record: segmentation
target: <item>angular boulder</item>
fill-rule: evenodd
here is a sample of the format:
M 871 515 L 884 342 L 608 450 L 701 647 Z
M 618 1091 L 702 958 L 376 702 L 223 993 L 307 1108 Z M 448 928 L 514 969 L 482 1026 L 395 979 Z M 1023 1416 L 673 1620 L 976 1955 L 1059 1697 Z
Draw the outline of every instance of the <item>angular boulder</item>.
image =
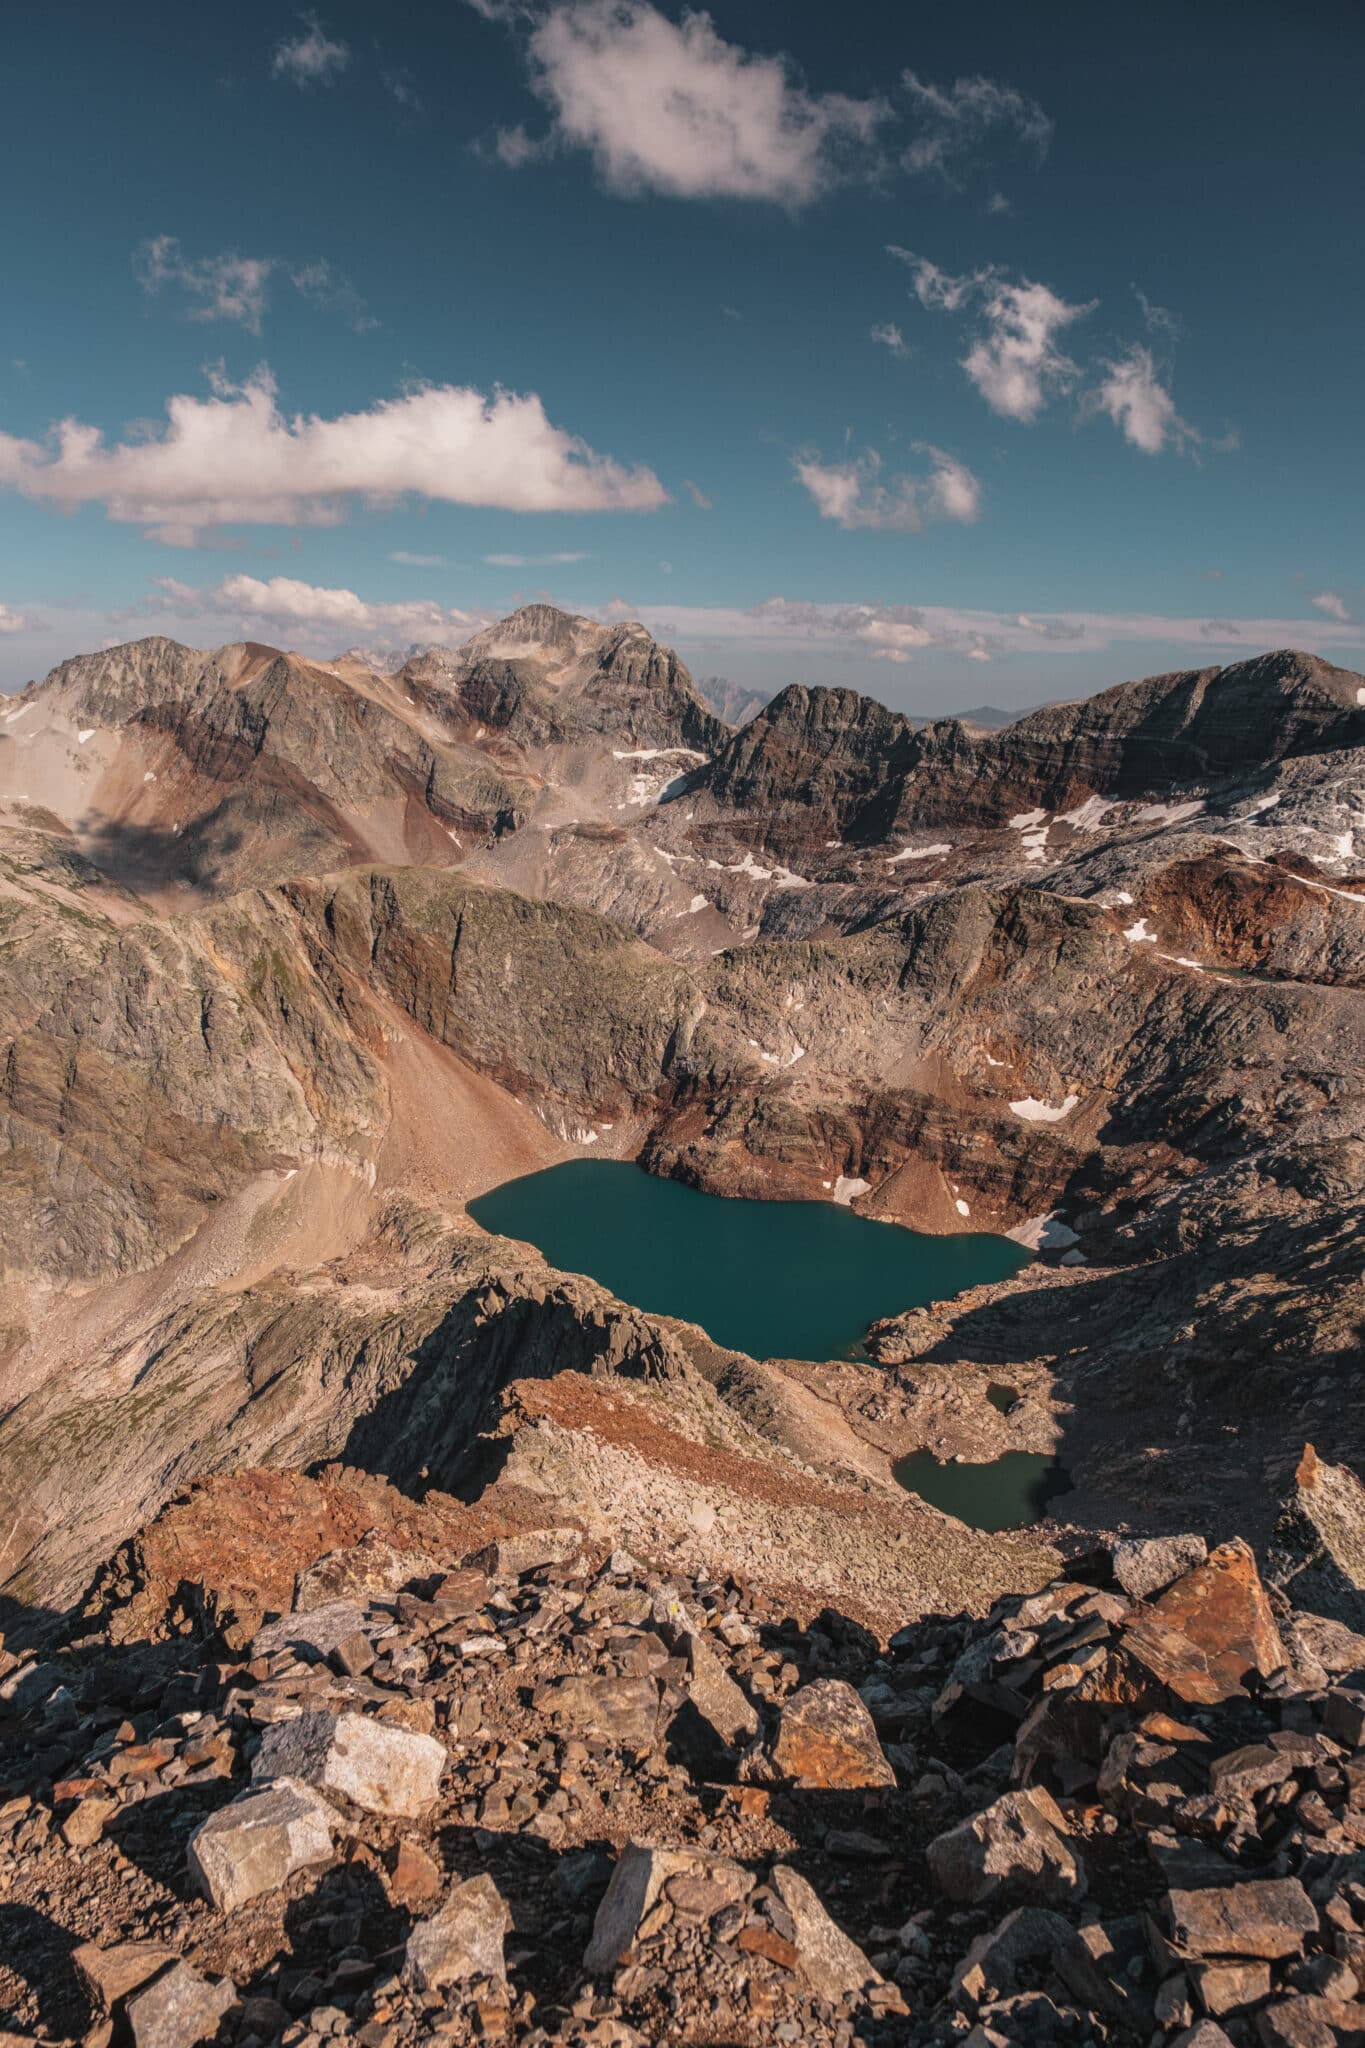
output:
M 1194 1890 L 1171 1889 L 1167 1901 L 1173 1938 L 1177 1946 L 1190 1955 L 1275 1960 L 1301 1954 L 1307 1936 L 1319 1928 L 1318 1911 L 1297 1878 L 1255 1880 Z
M 1122 1627 L 1122 1655 L 1129 1665 L 1188 1704 L 1213 1705 L 1244 1693 L 1252 1674 L 1267 1678 L 1289 1663 L 1251 1548 L 1240 1539 L 1233 1539 L 1211 1552 L 1206 1562 L 1184 1574 Z
M 817 1680 L 798 1689 L 783 1706 L 772 1750 L 772 1761 L 779 1774 L 792 1783 L 812 1789 L 870 1789 L 895 1787 L 895 1772 L 881 1747 L 870 1712 L 854 1688 L 841 1680 Z
M 539 1685 L 533 1694 L 533 1709 L 585 1738 L 599 1737 L 636 1749 L 649 1749 L 658 1737 L 662 1697 L 657 1681 L 648 1675 L 571 1675 Z
M 691 1631 L 684 1636 L 681 1649 L 689 1665 L 689 1700 L 722 1745 L 735 1749 L 752 1740 L 759 1728 L 758 1714 L 725 1668 L 721 1658 L 703 1635 Z
M 1114 1545 L 1110 1556 L 1116 1581 L 1132 1599 L 1144 1601 L 1163 1590 L 1183 1574 L 1206 1561 L 1209 1547 L 1202 1536 L 1190 1534 L 1150 1538 L 1124 1538 Z
M 102 1947 L 93 1941 L 85 1943 L 73 1950 L 71 1962 L 96 2014 L 112 2016 L 121 2002 L 179 1959 L 176 1951 L 156 1942 L 133 1940 Z
M 1321 1462 L 1311 1444 L 1307 1444 L 1295 1475 L 1295 1490 L 1282 1508 L 1267 1559 L 1267 1577 L 1297 1607 L 1331 1619 L 1356 1632 L 1365 1631 L 1365 1486 L 1350 1468 Z
M 231 1912 L 257 1896 L 281 1889 L 297 1871 L 324 1865 L 331 1860 L 337 1813 L 311 1786 L 284 1776 L 258 1789 L 245 1791 L 229 1805 L 214 1812 L 191 1836 L 186 1850 L 192 1876 L 204 1896 L 221 1911 Z
M 437 1913 L 417 1923 L 408 1937 L 402 1974 L 405 1982 L 421 1993 L 453 1983 L 463 1983 L 484 1977 L 501 1983 L 505 1979 L 504 1936 L 512 1926 L 512 1916 L 493 1879 L 485 1873 L 458 1884 Z
M 643 1923 L 668 1885 L 671 1891 L 680 1883 L 706 1886 L 706 1901 L 713 1911 L 744 1898 L 754 1883 L 749 1873 L 735 1861 L 699 1851 L 668 1850 L 631 1842 L 620 1851 L 606 1891 L 598 1907 L 591 1938 L 584 1956 L 584 1970 L 592 1976 L 613 1970 L 631 1948 Z
M 837 1927 L 809 1883 L 795 1871 L 780 1864 L 772 1870 L 770 1883 L 791 1918 L 797 1967 L 814 1991 L 826 1998 L 856 1995 L 883 1981 L 861 1949 Z
M 126 2009 L 136 2048 L 189 2048 L 216 2035 L 224 2016 L 236 2001 L 236 1989 L 229 1978 L 215 1982 L 205 1978 L 181 1960 L 127 2002 Z
M 328 1795 L 340 1795 L 369 1813 L 405 1817 L 418 1817 L 436 1801 L 448 1752 L 434 1737 L 404 1729 L 356 1712 L 316 1712 L 267 1727 L 252 1771 L 256 1784 L 286 1777 L 314 1787 Z
M 1077 1898 L 1086 1890 L 1083 1865 L 1064 1837 L 1065 1820 L 1049 1795 L 1041 1786 L 1008 1793 L 930 1842 L 926 1853 L 929 1870 L 940 1890 L 956 1902 L 974 1904 L 997 1895 L 1052 1901 Z

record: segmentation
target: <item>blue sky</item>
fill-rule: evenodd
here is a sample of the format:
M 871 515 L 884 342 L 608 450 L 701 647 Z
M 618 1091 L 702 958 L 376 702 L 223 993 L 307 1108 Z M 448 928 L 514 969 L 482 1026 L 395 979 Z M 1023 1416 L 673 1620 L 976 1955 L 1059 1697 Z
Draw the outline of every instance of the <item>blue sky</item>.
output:
M 320 653 L 454 638 L 529 597 L 645 621 L 704 675 L 846 683 L 913 710 L 1021 704 L 1286 642 L 1365 664 L 1362 521 L 1360 17 L 1342 7 L 954 8 L 720 1 L 706 17 L 644 0 L 452 0 L 446 6 L 191 9 L 145 3 L 26 11 L 8 25 L 0 97 L 5 295 L 0 305 L 0 684 L 10 688 L 81 648 L 161 630 L 207 645 L 248 634 Z

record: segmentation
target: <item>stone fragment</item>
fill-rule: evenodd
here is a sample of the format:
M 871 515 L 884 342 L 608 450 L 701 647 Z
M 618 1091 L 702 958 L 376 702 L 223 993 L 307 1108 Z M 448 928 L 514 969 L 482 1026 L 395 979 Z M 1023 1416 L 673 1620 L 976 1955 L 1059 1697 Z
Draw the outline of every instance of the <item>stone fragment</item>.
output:
M 61 1832 L 68 1845 L 75 1848 L 89 1848 L 100 1840 L 106 1825 L 118 1811 L 118 1800 L 94 1794 L 89 1794 L 79 1800 L 62 1822 Z
M 295 1612 L 268 1623 L 255 1634 L 250 1645 L 253 1658 L 270 1657 L 287 1649 L 310 1663 L 325 1660 L 350 1636 L 363 1632 L 365 1609 L 354 1600 L 334 1600 L 300 1612 Z
M 297 1871 L 324 1865 L 331 1860 L 336 1812 L 310 1786 L 289 1777 L 280 1777 L 258 1789 L 245 1791 L 227 1806 L 217 1810 L 190 1836 L 187 1852 L 191 1873 L 204 1896 L 221 1911 L 230 1912 L 257 1896 L 281 1889 Z
M 330 1795 L 341 1795 L 368 1812 L 415 1818 L 427 1810 L 437 1796 L 448 1753 L 434 1737 L 399 1728 L 355 1712 L 317 1712 L 268 1726 L 251 1774 L 257 1783 L 283 1777 L 294 1779 Z
M 1301 1953 L 1306 1936 L 1318 1930 L 1318 1912 L 1297 1878 L 1257 1880 L 1193 1890 L 1172 1889 L 1167 1896 L 1174 1940 L 1180 1948 L 1196 1956 L 1225 1956 L 1276 1959 Z
M 437 1860 L 418 1842 L 404 1836 L 387 1853 L 385 1860 L 390 1896 L 399 1903 L 410 1906 L 428 1903 L 439 1894 L 442 1883 L 442 1872 Z
M 1290 1997 L 1264 2008 L 1256 2016 L 1257 2036 L 1265 2048 L 1362 2048 L 1365 2043 L 1365 2004 L 1346 2003 L 1311 1995 Z
M 930 1872 L 941 1891 L 956 1901 L 974 1904 L 1000 1893 L 1043 1901 L 1074 1898 L 1085 1892 L 1084 1868 L 1064 1838 L 1062 1816 L 1048 1794 L 1040 1786 L 1006 1794 L 931 1842 L 926 1853 Z
M 1296 1608 L 1286 1621 L 1281 1622 L 1281 1634 L 1297 1675 L 1309 1687 L 1321 1687 L 1346 1674 L 1365 1671 L 1365 1637 L 1338 1620 Z
M 126 2008 L 136 2048 L 192 2048 L 215 2035 L 227 2010 L 236 2002 L 236 1991 L 230 1979 L 208 1980 L 184 1962 L 180 1961 L 140 1992 L 128 1999 Z
M 1209 1768 L 1209 1789 L 1217 1798 L 1227 1801 L 1253 1799 L 1258 1792 L 1280 1784 L 1293 1774 L 1297 1760 L 1293 1755 L 1264 1743 L 1245 1746 L 1216 1758 Z
M 176 1951 L 153 1941 L 125 1941 L 105 1948 L 94 1942 L 83 1943 L 73 1951 L 71 1961 L 93 2007 L 100 2015 L 111 2016 L 120 2002 L 178 1959 Z
M 1201 2006 L 1208 2015 L 1219 2017 L 1242 2010 L 1268 1997 L 1271 1989 L 1270 1964 L 1263 1960 L 1240 1959 L 1190 1962 L 1188 1973 Z
M 1265 1678 L 1286 1667 L 1288 1659 L 1250 1548 L 1238 1538 L 1211 1551 L 1206 1563 L 1191 1570 L 1162 1592 L 1122 1634 L 1123 1651 L 1178 1697 L 1192 1704 L 1216 1704 L 1243 1692 L 1252 1673 Z
M 1328 1465 L 1319 1459 L 1312 1445 L 1307 1443 L 1295 1476 L 1295 1487 L 1277 1522 L 1267 1561 L 1267 1577 L 1298 1607 L 1334 1619 L 1353 1631 L 1365 1631 L 1365 1486 L 1349 1467 Z
M 705 1637 L 690 1631 L 683 1638 L 681 1652 L 687 1659 L 689 1670 L 689 1697 L 693 1705 L 721 1742 L 732 1749 L 745 1744 L 757 1734 L 759 1725 L 757 1713 L 725 1668 L 722 1661 Z
M 468 1556 L 463 1562 L 480 1567 L 492 1577 L 510 1578 L 519 1577 L 548 1566 L 567 1563 L 579 1555 L 584 1543 L 584 1531 L 575 1527 L 555 1527 L 546 1529 L 516 1533 L 500 1538 Z
M 294 1610 L 297 1615 L 338 1602 L 355 1603 L 392 1594 L 416 1580 L 433 1576 L 441 1569 L 438 1561 L 426 1553 L 398 1548 L 372 1531 L 354 1544 L 325 1554 L 295 1577 Z
M 1009 1912 L 994 1929 L 976 1938 L 954 1972 L 951 1991 L 954 2001 L 972 2009 L 1016 1990 L 1020 1966 L 1060 1953 L 1074 1933 L 1063 1916 L 1043 1908 L 1027 1906 Z
M 618 1677 L 604 1674 L 589 1676 L 572 1675 L 537 1686 L 533 1696 L 534 1709 L 583 1737 L 601 1737 L 626 1746 L 643 1749 L 653 1745 L 659 1731 L 661 1697 L 658 1682 L 648 1675 Z
M 1232 2041 L 1223 2028 L 1211 2019 L 1203 2019 L 1174 2038 L 1169 2048 L 1233 2048 Z
M 783 1706 L 772 1750 L 773 1763 L 781 1775 L 795 1784 L 816 1789 L 857 1789 L 895 1786 L 895 1772 L 881 1748 L 870 1713 L 855 1688 L 838 1679 L 817 1680 L 798 1689 Z
M 1203 1536 L 1188 1534 L 1151 1538 L 1124 1538 L 1113 1546 L 1112 1567 L 1119 1585 L 1135 1600 L 1148 1600 L 1190 1569 L 1206 1562 L 1209 1548 Z
M 809 1883 L 786 1865 L 776 1865 L 771 1873 L 770 1884 L 786 1909 L 793 1927 L 792 1944 L 796 1950 L 797 1966 L 815 1992 L 824 1999 L 855 1995 L 882 1984 L 882 1980 L 860 1948 L 836 1926 Z
M 732 1860 L 698 1851 L 667 1850 L 630 1842 L 619 1853 L 607 1890 L 597 1908 L 592 1935 L 583 1961 L 586 1973 L 593 1975 L 613 1970 L 631 1948 L 640 1929 L 668 1883 L 677 1878 L 701 1879 L 715 1888 L 724 1903 L 736 1903 L 745 1896 L 753 1884 L 748 1872 Z
M 403 1978 L 413 1989 L 424 1992 L 485 1977 L 501 1982 L 505 1977 L 503 1938 L 512 1925 L 511 1915 L 493 1879 L 485 1873 L 457 1885 L 441 1908 L 432 1916 L 415 1924 L 406 1943 Z

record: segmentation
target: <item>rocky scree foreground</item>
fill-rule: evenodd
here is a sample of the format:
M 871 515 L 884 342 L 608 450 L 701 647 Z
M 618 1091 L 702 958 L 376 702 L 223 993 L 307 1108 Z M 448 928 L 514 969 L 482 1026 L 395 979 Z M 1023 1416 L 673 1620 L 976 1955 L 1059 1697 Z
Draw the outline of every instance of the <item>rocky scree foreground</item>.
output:
M 1362 1618 L 1365 1488 L 1307 1452 L 1263 1578 L 1244 1543 L 1129 1539 L 1035 1592 L 1002 1597 L 986 1618 L 930 1616 L 881 1639 L 832 1609 L 800 1623 L 736 1575 L 682 1577 L 545 1523 L 499 1536 L 410 1578 L 413 1559 L 374 1541 L 334 1550 L 297 1574 L 288 1606 L 242 1641 L 196 1624 L 188 1586 L 179 1621 L 121 1645 L 96 1630 L 27 1660 L 6 1654 L 0 1686 L 0 2002 L 10 2038 L 176 2048 L 507 2040 L 534 2048 L 643 2048 L 643 2043 L 827 2044 L 1180 2043 L 1186 2048 L 1327 2048 L 1365 2034 L 1365 1639 L 1327 1607 Z

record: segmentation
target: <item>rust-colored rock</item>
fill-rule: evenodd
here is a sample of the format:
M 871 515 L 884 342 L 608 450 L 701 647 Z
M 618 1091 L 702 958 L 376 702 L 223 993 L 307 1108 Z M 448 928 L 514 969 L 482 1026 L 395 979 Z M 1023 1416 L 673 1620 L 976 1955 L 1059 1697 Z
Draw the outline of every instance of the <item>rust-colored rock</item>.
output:
M 1286 1666 L 1288 1659 L 1249 1545 L 1236 1538 L 1213 1551 L 1206 1562 L 1177 1580 L 1148 1608 L 1137 1610 L 1123 1637 L 1126 1656 L 1188 1704 L 1214 1704 L 1244 1692 L 1252 1674 L 1267 1677 Z
M 882 1750 L 868 1708 L 851 1686 L 839 1680 L 818 1680 L 798 1690 L 784 1706 L 771 1756 L 781 1775 L 802 1786 L 837 1790 L 893 1787 L 895 1772 Z

